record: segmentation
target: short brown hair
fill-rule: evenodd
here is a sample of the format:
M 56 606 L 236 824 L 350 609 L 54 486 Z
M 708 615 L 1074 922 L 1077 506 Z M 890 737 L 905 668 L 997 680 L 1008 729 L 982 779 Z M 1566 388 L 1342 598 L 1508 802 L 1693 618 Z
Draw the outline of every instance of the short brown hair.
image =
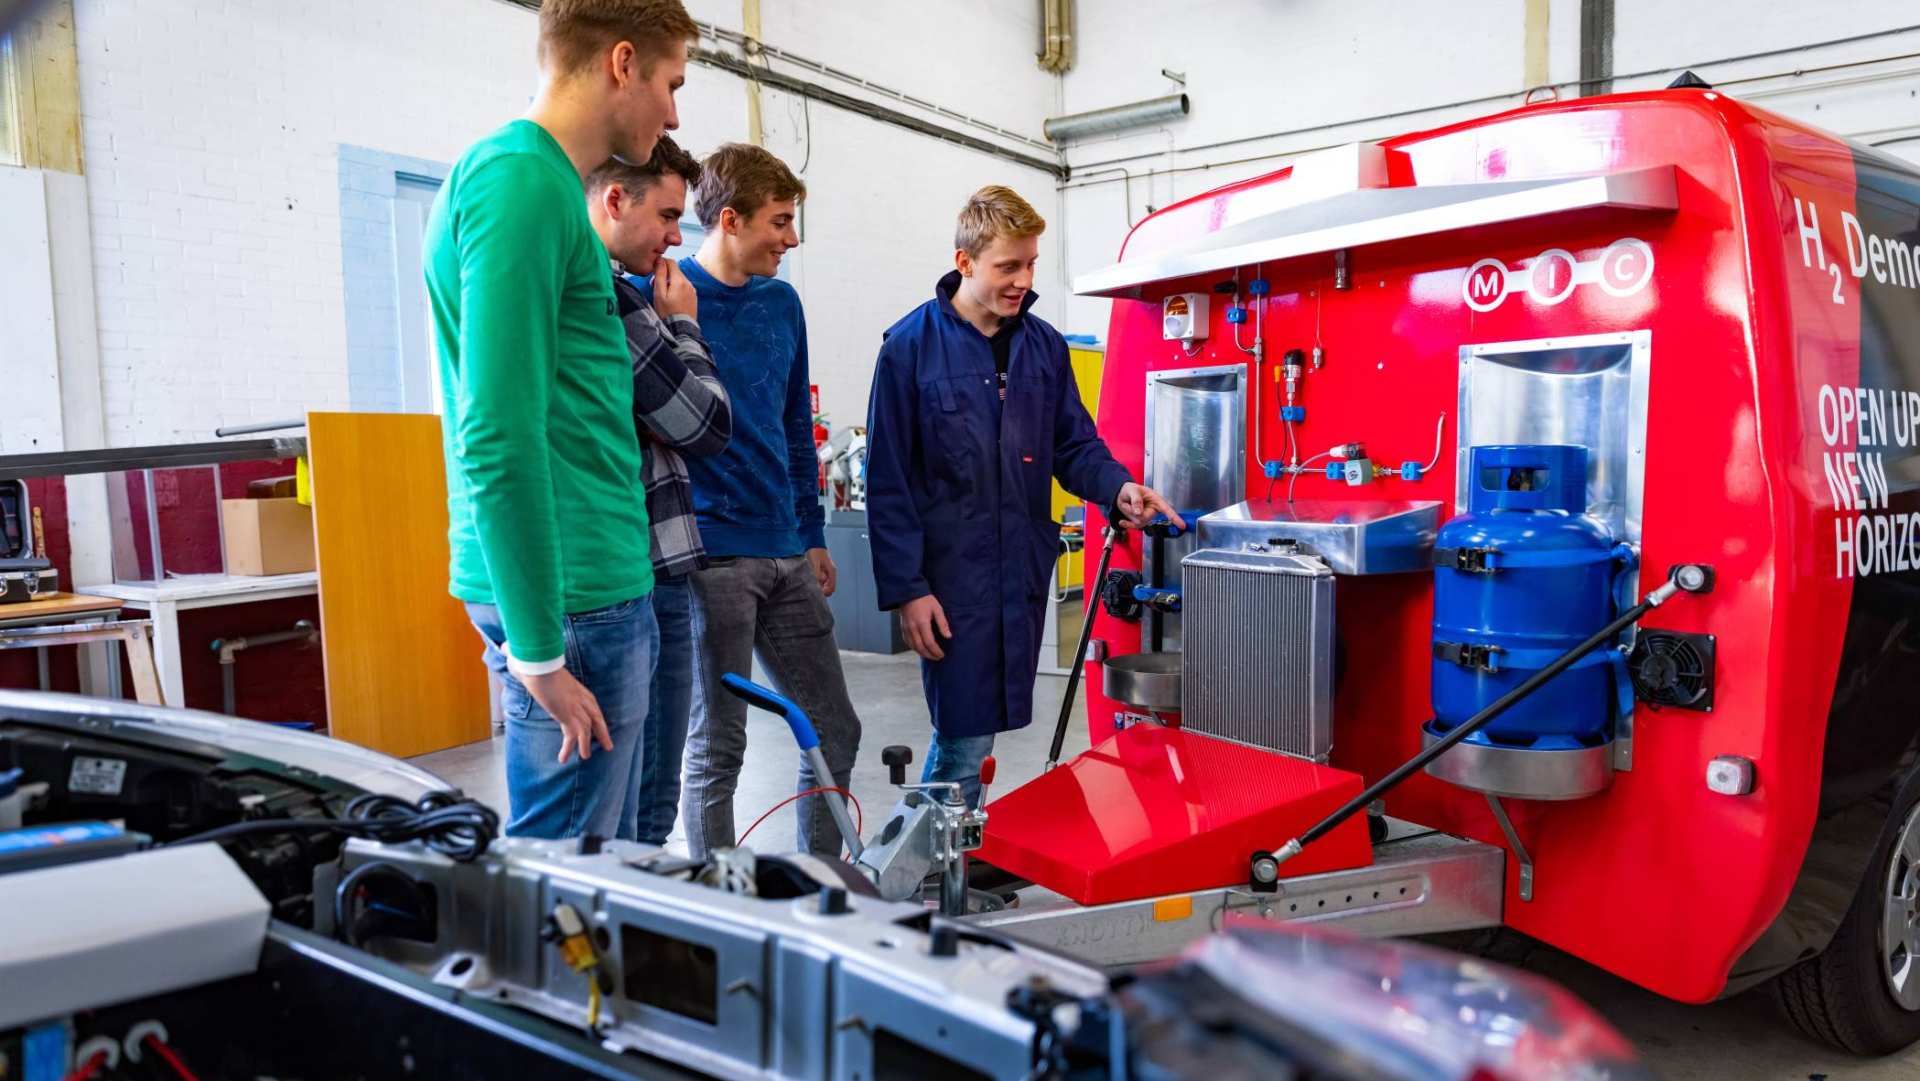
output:
M 989 185 L 973 193 L 959 213 L 956 226 L 955 247 L 975 258 L 998 237 L 1018 239 L 1040 235 L 1046 229 L 1046 222 L 1028 202 L 1010 188 L 999 185 Z
M 643 73 L 651 70 L 653 62 L 668 54 L 674 44 L 692 42 L 700 31 L 680 0 L 540 0 L 538 56 L 542 65 L 567 74 L 587 66 L 599 53 L 625 40 L 633 45 L 641 61 Z
M 668 174 L 679 175 L 691 191 L 700 182 L 703 172 L 700 163 L 668 137 L 663 134 L 648 160 L 637 166 L 614 157 L 589 173 L 585 180 L 586 193 L 590 199 L 596 197 L 607 188 L 617 184 L 633 196 L 639 196 Z
M 730 208 L 743 217 L 749 217 L 768 202 L 791 199 L 797 201 L 805 198 L 806 186 L 779 158 L 761 147 L 738 143 L 726 143 L 708 156 L 702 164 L 703 174 L 697 185 L 697 212 L 702 225 L 709 230 L 716 228 L 723 208 Z

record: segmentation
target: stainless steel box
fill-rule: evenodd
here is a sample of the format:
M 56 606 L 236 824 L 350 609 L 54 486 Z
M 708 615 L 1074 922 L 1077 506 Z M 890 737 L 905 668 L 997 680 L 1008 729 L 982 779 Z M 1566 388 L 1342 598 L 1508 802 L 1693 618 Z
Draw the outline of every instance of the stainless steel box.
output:
M 1185 637 L 1182 671 L 1182 728 L 1324 762 L 1330 753 L 1334 630 L 1334 574 L 1327 564 L 1311 555 L 1202 549 L 1183 560 Z
M 1313 500 L 1289 501 L 1249 500 L 1202 516 L 1195 541 L 1198 549 L 1257 550 L 1290 541 L 1321 559 L 1337 574 L 1376 574 L 1431 570 L 1431 556 L 1441 503 L 1434 501 L 1390 501 L 1348 502 Z

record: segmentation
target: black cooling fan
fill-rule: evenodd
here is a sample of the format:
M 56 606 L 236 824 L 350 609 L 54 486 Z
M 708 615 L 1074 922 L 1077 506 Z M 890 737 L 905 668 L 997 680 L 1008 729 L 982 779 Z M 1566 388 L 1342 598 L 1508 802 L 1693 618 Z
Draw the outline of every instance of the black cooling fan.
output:
M 1711 712 L 1714 698 L 1715 637 L 1711 635 L 1658 630 L 1644 630 L 1628 661 L 1636 698 L 1651 704 Z

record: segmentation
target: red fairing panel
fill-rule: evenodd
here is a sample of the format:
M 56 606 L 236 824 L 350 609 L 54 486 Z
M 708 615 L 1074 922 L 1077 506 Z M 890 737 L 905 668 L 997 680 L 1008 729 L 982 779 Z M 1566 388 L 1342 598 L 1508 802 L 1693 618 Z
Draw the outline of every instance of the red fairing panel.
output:
M 992 802 L 981 859 L 1088 905 L 1242 884 L 1249 878 L 1249 855 L 1296 835 L 1361 792 L 1363 785 L 1358 775 L 1269 751 L 1151 724 L 1125 728 L 1085 753 Z M 1286 866 L 1290 875 L 1362 867 L 1372 862 L 1364 816 L 1355 816 Z
M 1273 370 L 1286 349 L 1324 347 L 1327 364 L 1302 381 L 1301 457 L 1356 439 L 1383 465 L 1430 458 L 1436 417 L 1448 414 L 1441 464 L 1417 482 L 1392 478 L 1354 489 L 1309 474 L 1296 481 L 1301 499 L 1437 499 L 1452 514 L 1459 349 L 1465 345 L 1632 331 L 1651 333 L 1641 592 L 1679 561 L 1712 562 L 1720 582 L 1712 596 L 1678 598 L 1644 624 L 1718 636 L 1718 694 L 1713 712 L 1637 710 L 1633 766 L 1604 795 L 1567 804 L 1509 802 L 1517 830 L 1536 861 L 1535 899 L 1522 903 L 1509 865 L 1508 923 L 1660 993 L 1691 1002 L 1716 997 L 1734 960 L 1780 912 L 1802 861 L 1820 798 L 1823 743 L 1850 600 L 1850 579 L 1835 575 L 1833 508 L 1821 456 L 1832 451 L 1817 422 L 1821 389 L 1858 383 L 1856 286 L 1803 268 L 1793 198 L 1818 201 L 1826 259 L 1842 249 L 1840 214 L 1853 200 L 1853 165 L 1843 144 L 1712 94 L 1689 90 L 1545 105 L 1398 140 L 1392 183 L 1427 185 L 1585 175 L 1667 165 L 1678 167 L 1678 212 L 1590 211 L 1355 250 L 1351 290 L 1332 290 L 1333 258 L 1313 257 L 1260 268 L 1272 285 L 1255 460 L 1286 458 Z M 1429 704 L 1431 576 L 1414 574 L 1341 579 L 1337 620 L 1348 672 L 1335 691 L 1335 766 L 1375 779 L 1418 751 Z M 1167 293 L 1211 289 L 1219 274 L 1154 288 L 1143 302 L 1114 302 L 1099 415 L 1103 436 L 1124 465 L 1141 469 L 1145 373 L 1155 369 L 1244 362 L 1219 303 L 1198 356 L 1162 339 L 1158 299 Z M 1284 171 L 1164 209 L 1134 230 L 1123 256 L 1138 259 L 1188 242 L 1288 180 Z M 1389 797 L 1389 813 L 1504 846 L 1482 797 L 1421 775 Z M 1732 753 L 1753 759 L 1759 784 L 1748 797 L 1717 796 L 1704 785 L 1708 761 Z M 1496 259 L 1520 283 L 1494 303 L 1467 304 L 1468 270 Z M 1097 663 L 1086 670 L 1092 740 L 1106 740 L 1123 706 L 1103 697 Z M 1140 627 L 1100 615 L 1096 631 L 1114 655 L 1140 649 Z M 1572 265 L 1591 263 L 1617 287 L 1568 278 Z M 1114 567 L 1140 567 L 1137 538 L 1115 552 Z M 1257 498 L 1267 482 L 1249 468 Z

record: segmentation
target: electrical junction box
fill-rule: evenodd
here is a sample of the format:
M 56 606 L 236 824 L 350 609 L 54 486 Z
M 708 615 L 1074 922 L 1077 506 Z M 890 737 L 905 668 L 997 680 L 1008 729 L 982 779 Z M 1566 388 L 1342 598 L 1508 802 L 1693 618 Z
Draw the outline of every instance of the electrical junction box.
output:
M 1205 339 L 1208 335 L 1209 309 L 1209 295 L 1204 293 L 1182 293 L 1168 296 L 1163 300 L 1163 317 L 1164 339 L 1169 340 L 1191 341 Z

